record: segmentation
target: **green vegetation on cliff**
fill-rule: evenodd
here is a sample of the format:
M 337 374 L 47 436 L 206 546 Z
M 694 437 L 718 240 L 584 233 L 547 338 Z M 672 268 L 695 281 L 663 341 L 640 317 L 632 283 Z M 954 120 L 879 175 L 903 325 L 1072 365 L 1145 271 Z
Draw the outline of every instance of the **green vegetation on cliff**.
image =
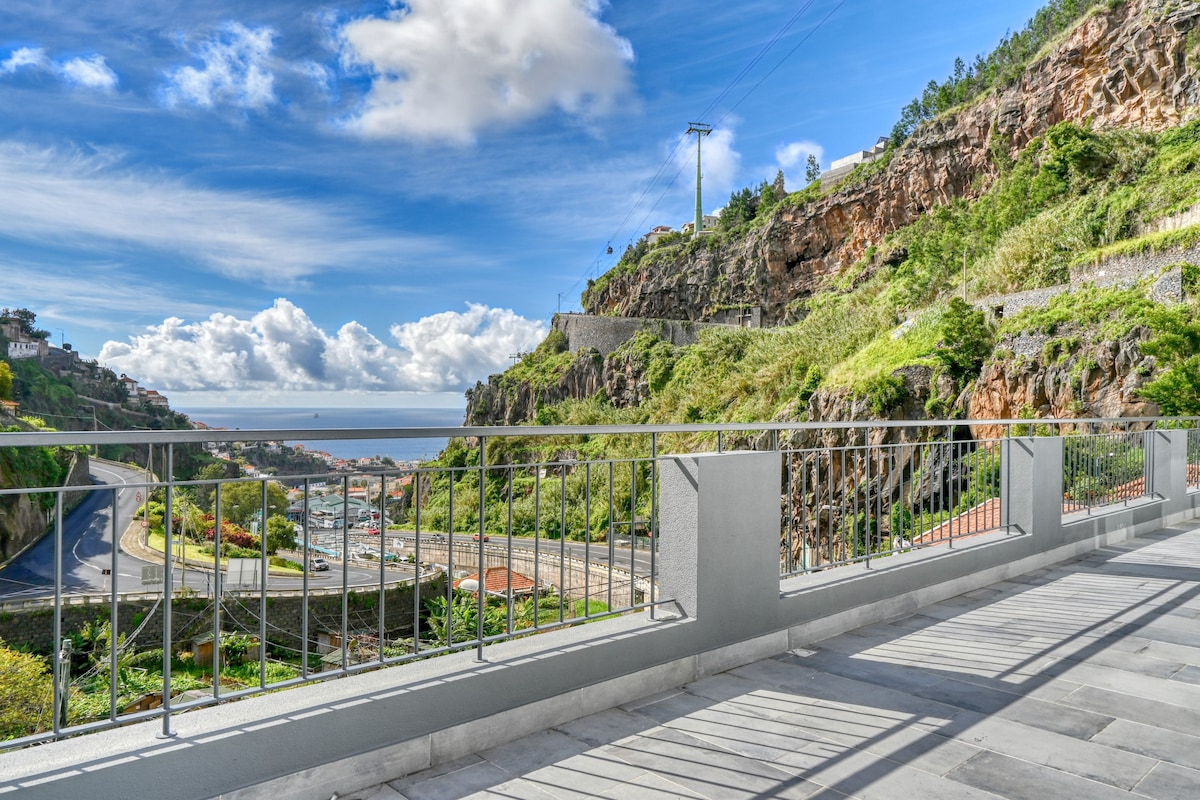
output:
M 705 329 L 696 345 L 678 349 L 644 331 L 619 350 L 620 358 L 640 366 L 650 395 L 635 407 L 614 407 L 601 398 L 578 398 L 538 410 L 538 421 L 564 423 L 715 422 L 806 418 L 808 401 L 818 387 L 865 399 L 872 412 L 884 417 L 903 400 L 893 377 L 903 367 L 916 366 L 951 379 L 947 391 L 960 392 L 992 354 L 994 336 L 979 313 L 953 297 L 965 290 L 973 297 L 1065 284 L 1072 265 L 1104 254 L 1194 244 L 1200 240 L 1200 226 L 1148 237 L 1136 237 L 1142 225 L 1186 209 L 1200 198 L 1200 120 L 1156 135 L 1120 129 L 1098 131 L 1068 123 L 1058 124 L 1032 141 L 1013 161 L 997 155 L 998 178 L 978 200 L 952 200 L 888 236 L 859 263 L 830 279 L 825 290 L 795 304 L 800 323 L 779 329 Z M 1180 332 L 1191 306 L 1169 313 L 1156 310 L 1143 291 L 1086 289 L 1062 296 L 1048 307 L 1002 321 L 999 336 L 1027 327 L 1091 326 L 1114 340 L 1140 325 L 1172 344 L 1152 344 L 1177 368 L 1167 380 L 1173 389 L 1186 389 L 1190 340 Z M 529 360 L 499 378 L 503 382 L 552 380 L 559 362 L 570 363 L 556 339 L 552 354 Z M 626 254 L 624 270 L 656 257 L 688 258 L 692 242 L 662 247 L 639 246 Z M 1166 383 L 1150 383 L 1142 396 L 1163 403 Z M 951 413 L 952 396 L 930 411 Z M 1192 408 L 1186 403 L 1165 401 L 1164 409 Z

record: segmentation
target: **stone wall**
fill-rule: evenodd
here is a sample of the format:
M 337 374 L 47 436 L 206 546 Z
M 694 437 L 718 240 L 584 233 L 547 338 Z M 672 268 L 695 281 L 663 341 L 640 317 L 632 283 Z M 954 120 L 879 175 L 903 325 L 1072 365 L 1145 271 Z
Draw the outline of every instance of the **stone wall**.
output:
M 0 639 L 45 654 L 53 648 L 53 605 L 47 604 L 27 608 L 10 608 L 0 612 Z M 152 593 L 118 597 L 118 634 L 131 634 L 145 623 L 136 637 L 137 649 L 150 649 L 162 646 L 164 604 Z M 266 601 L 267 641 L 290 648 L 301 649 L 304 600 L 303 596 L 271 594 Z M 183 643 L 213 630 L 213 610 L 211 597 L 176 597 L 172 605 L 172 638 L 181 649 L 191 649 Z M 222 630 L 256 633 L 260 630 L 260 598 L 256 592 L 226 593 L 221 610 Z M 323 591 L 308 596 L 308 635 L 310 652 L 316 652 L 317 632 L 341 630 L 341 591 Z M 414 588 L 409 584 L 387 589 L 384 596 L 385 633 L 392 638 L 412 636 Z M 62 630 L 64 637 L 77 632 L 89 622 L 109 619 L 109 600 L 104 597 L 67 597 L 62 610 Z M 348 618 L 350 631 L 377 631 L 379 623 L 379 592 L 350 592 Z M 442 588 L 441 578 L 423 584 L 422 596 L 431 596 Z
M 975 301 L 975 306 L 998 318 L 1011 316 L 1026 308 L 1044 307 L 1055 297 L 1074 288 L 1089 284 L 1104 287 L 1131 286 L 1150 276 L 1158 275 L 1149 292 L 1150 298 L 1162 304 L 1182 302 L 1184 295 L 1181 262 L 1200 264 L 1200 244 L 1189 248 L 1171 248 L 1164 251 L 1114 257 L 1100 263 L 1077 267 L 1072 270 L 1070 283 L 1005 295 L 988 296 Z
M 1098 264 L 1090 264 L 1072 269 L 1071 284 L 1075 286 L 1090 283 L 1103 286 L 1130 285 L 1147 276 L 1163 272 L 1168 267 L 1184 262 L 1200 264 L 1200 244 L 1187 248 L 1170 248 L 1157 252 L 1151 252 L 1110 258 Z
M 555 314 L 552 323 L 553 328 L 562 332 L 567 336 L 570 350 L 575 351 L 584 348 L 593 348 L 606 357 L 642 330 L 648 330 L 677 346 L 696 344 L 700 330 L 715 327 L 730 327 L 722 324 L 694 322 L 687 320 L 652 319 L 578 314 Z
M 610 571 L 606 565 L 568 556 L 561 559 L 556 543 L 549 543 L 539 552 L 536 560 L 532 550 L 525 548 L 513 548 L 510 555 L 508 548 L 493 543 L 484 547 L 484 568 L 505 567 L 533 579 L 544 589 L 553 588 L 564 597 L 573 600 L 588 598 L 608 603 L 611 596 L 611 606 L 627 606 L 634 602 L 641 603 L 649 589 L 644 580 L 633 578 L 627 569 L 614 568 Z M 476 573 L 478 569 L 479 557 L 478 544 L 456 542 L 454 546 L 454 572 Z M 421 561 L 445 564 L 448 557 L 446 545 L 421 545 Z M 623 558 L 628 564 L 628 545 L 618 548 L 618 559 Z M 595 544 L 596 552 L 607 549 L 607 544 Z

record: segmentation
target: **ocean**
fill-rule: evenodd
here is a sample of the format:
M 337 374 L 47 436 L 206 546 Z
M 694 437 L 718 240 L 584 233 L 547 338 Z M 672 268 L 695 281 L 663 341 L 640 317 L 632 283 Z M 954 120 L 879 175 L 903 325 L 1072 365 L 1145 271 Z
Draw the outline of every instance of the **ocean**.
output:
M 193 422 L 201 422 L 211 427 L 245 430 L 262 429 L 294 429 L 298 430 L 376 428 L 439 427 L 460 427 L 465 414 L 461 408 L 311 408 L 258 408 L 194 407 L 177 409 L 188 416 Z M 447 438 L 330 440 L 288 440 L 288 444 L 302 444 L 308 449 L 322 450 L 340 458 L 387 456 L 398 462 L 433 458 L 446 446 Z

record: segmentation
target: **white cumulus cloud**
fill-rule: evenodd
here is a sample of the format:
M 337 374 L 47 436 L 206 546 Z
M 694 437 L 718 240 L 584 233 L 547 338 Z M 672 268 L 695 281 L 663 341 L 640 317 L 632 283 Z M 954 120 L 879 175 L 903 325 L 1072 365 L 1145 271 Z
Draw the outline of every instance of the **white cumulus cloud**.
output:
M 0 61 L 0 73 L 12 74 L 22 67 L 48 68 L 50 62 L 42 48 L 35 48 L 23 47 L 12 51 L 7 59 Z
M 598 0 L 410 0 L 385 16 L 356 19 L 340 28 L 343 62 L 365 69 L 371 77 L 371 88 L 349 127 L 365 136 L 470 141 L 487 125 L 521 122 L 556 109 L 581 117 L 604 113 L 630 87 L 631 44 L 598 18 L 605 4 Z
M 13 74 L 22 69 L 32 69 L 56 75 L 66 83 L 75 86 L 107 92 L 115 90 L 119 81 L 117 74 L 109 67 L 104 56 L 97 54 L 60 61 L 52 60 L 43 48 L 23 47 L 12 51 L 6 59 L 0 61 L 0 74 Z
M 65 62 L 61 66 L 61 71 L 65 80 L 72 84 L 88 88 L 104 91 L 113 91 L 118 83 L 118 78 L 114 71 L 108 66 L 104 57 L 99 55 L 94 55 L 88 58 L 75 58 Z
M 99 362 L 167 391 L 348 391 L 433 392 L 460 391 L 504 367 L 510 353 L 531 349 L 546 336 L 546 324 L 521 317 L 512 311 L 470 304 L 465 312 L 448 311 L 391 327 L 396 346 L 389 346 L 356 322 L 347 323 L 332 335 L 319 328 L 303 310 L 282 297 L 270 307 L 245 320 L 221 312 L 195 324 L 173 317 L 126 342 L 108 341 L 100 351 Z
M 191 105 L 207 108 L 224 103 L 243 109 L 261 109 L 275 102 L 273 61 L 272 54 L 275 31 L 269 27 L 251 28 L 236 22 L 227 22 L 215 34 L 196 40 L 180 37 L 178 44 L 203 65 L 199 68 L 187 65 L 166 72 L 163 99 L 168 106 Z
M 808 155 L 813 155 L 820 163 L 825 155 L 822 146 L 810 141 L 802 140 L 778 146 L 775 155 L 778 166 L 786 171 L 798 166 L 803 169 L 806 165 Z

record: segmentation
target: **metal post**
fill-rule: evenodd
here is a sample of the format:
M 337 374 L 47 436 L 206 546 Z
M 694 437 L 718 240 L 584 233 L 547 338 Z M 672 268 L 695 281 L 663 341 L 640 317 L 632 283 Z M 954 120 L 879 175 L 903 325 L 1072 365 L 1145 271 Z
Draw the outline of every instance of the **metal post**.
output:
M 477 624 L 476 660 L 482 662 L 486 660 L 483 653 L 484 643 L 484 627 L 486 584 L 485 545 L 484 539 L 486 534 L 485 519 L 486 489 L 486 436 L 479 436 L 479 447 L 478 528 L 478 541 Z
M 173 587 L 173 576 L 171 548 L 173 533 L 174 488 L 173 481 L 173 443 L 166 446 L 166 459 L 164 469 L 167 480 L 165 500 L 166 508 L 164 523 L 165 540 L 164 553 L 163 654 L 163 675 L 161 712 L 162 720 L 162 729 L 156 738 L 172 738 L 176 735 L 171 729 L 171 676 Z M 219 647 L 219 642 L 214 642 L 214 648 Z
M 56 689 L 58 696 L 56 727 L 59 731 L 68 724 L 68 712 L 70 689 L 70 663 L 73 650 L 73 641 L 69 638 L 62 638 L 61 643 L 61 648 L 58 655 Z
M 222 529 L 221 499 L 222 491 L 221 484 L 217 482 L 214 493 L 214 582 L 213 626 L 212 630 L 213 640 L 212 655 L 213 697 L 220 699 L 220 649 L 222 624 L 221 615 L 221 607 L 223 588 L 220 568 Z
M 64 550 L 63 535 L 63 499 L 61 491 L 55 494 L 54 555 L 54 612 L 53 631 L 54 641 L 62 641 L 63 567 Z M 60 682 L 56 680 L 53 690 L 55 694 L 54 700 L 56 712 L 54 718 L 54 733 L 59 734 L 61 727 L 58 709 L 65 707 L 65 701 L 61 696 Z M 62 654 L 56 651 L 54 668 L 56 679 L 61 672 Z
M 117 516 L 118 512 L 119 490 L 114 489 L 111 494 L 110 532 L 113 544 L 110 554 L 110 574 L 111 578 L 110 593 L 109 645 L 110 649 L 110 719 L 115 720 L 118 686 L 117 663 L 117 647 L 119 622 L 118 615 L 118 560 L 119 542 Z

